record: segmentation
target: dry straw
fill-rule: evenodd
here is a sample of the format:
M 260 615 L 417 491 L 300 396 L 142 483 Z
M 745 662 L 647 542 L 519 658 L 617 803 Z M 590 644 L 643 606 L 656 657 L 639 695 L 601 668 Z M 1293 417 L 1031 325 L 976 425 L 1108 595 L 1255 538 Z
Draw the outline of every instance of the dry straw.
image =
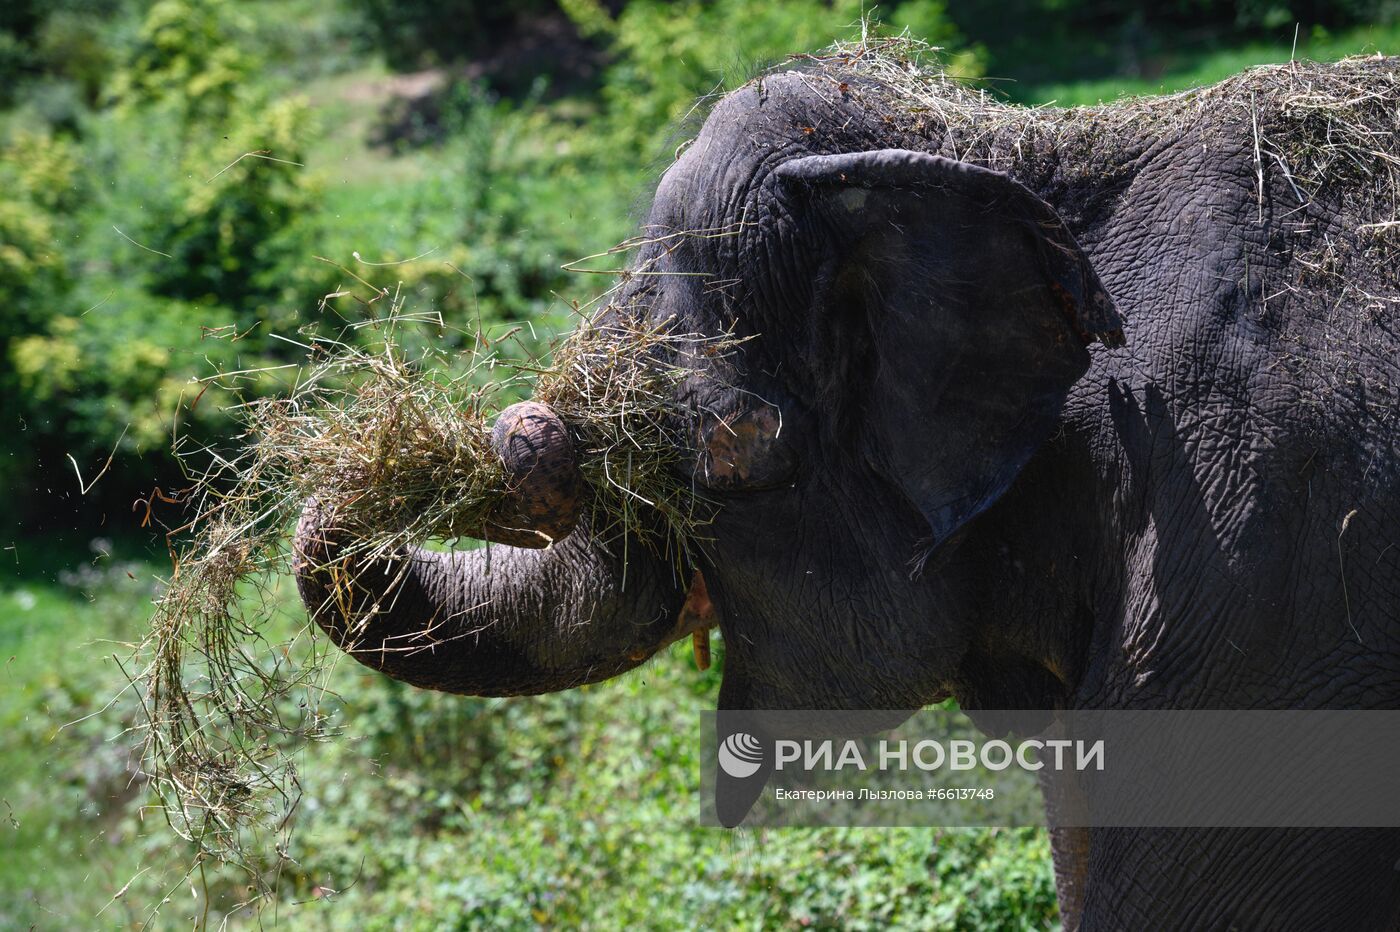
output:
M 711 510 L 677 467 L 682 451 L 675 385 L 691 371 L 697 352 L 710 359 L 735 348 L 729 335 L 701 337 L 646 325 L 645 315 L 614 307 L 558 345 L 549 362 L 510 368 L 478 341 L 466 355 L 408 357 L 399 344 L 400 328 L 416 321 L 391 299 L 392 310 L 347 340 L 305 342 L 306 363 L 285 396 L 252 401 L 232 409 L 244 425 L 235 454 L 200 448 L 179 450 L 186 464 L 201 463 L 185 496 L 189 519 L 175 569 L 141 650 L 137 682 L 145 707 L 148 769 L 172 825 L 201 852 L 245 868 L 252 888 L 262 890 L 282 856 L 299 791 L 289 755 L 304 742 L 328 733 L 320 702 L 329 651 L 302 615 L 287 643 L 270 634 L 268 587 L 288 574 L 288 535 L 304 502 L 313 495 L 334 505 L 339 520 L 358 532 L 360 551 L 386 553 L 411 543 L 475 535 L 502 499 L 502 469 L 489 448 L 489 428 L 495 412 L 527 391 L 554 407 L 574 434 L 591 494 L 592 528 L 632 531 L 677 557 L 701 538 Z M 1400 86 L 1393 68 L 1366 61 L 1259 68 L 1209 88 L 1169 96 L 1065 110 L 1011 106 L 943 75 L 921 44 L 900 39 L 840 45 L 797 66 L 841 85 L 859 78 L 910 130 L 941 136 L 957 155 L 1003 168 L 1034 152 L 1059 151 L 1089 171 L 1107 139 L 1172 136 L 1206 124 L 1250 141 L 1261 172 L 1278 170 L 1304 202 L 1333 189 L 1344 191 L 1337 203 L 1380 237 L 1396 223 L 1396 110 Z
M 905 37 L 837 44 L 822 54 L 795 59 L 840 87 L 855 88 L 855 78 L 877 81 L 875 105 L 899 117 L 899 127 L 930 138 L 956 157 L 1002 169 L 1032 171 L 1049 160 L 1065 175 L 1090 176 L 1130 146 L 1145 151 L 1162 142 L 1189 137 L 1208 147 L 1213 143 L 1252 146 L 1259 205 L 1264 208 L 1266 177 L 1281 177 L 1300 207 L 1334 192 L 1339 198 L 1328 206 L 1356 212 L 1365 233 L 1393 230 L 1400 208 L 1400 73 L 1395 60 L 1373 55 L 1326 63 L 1296 61 L 1253 68 L 1212 85 L 1163 96 L 1125 98 L 1089 107 L 1029 107 L 1007 104 L 983 89 L 946 75 L 929 46 Z
M 355 328 L 373 327 L 373 340 L 304 342 L 308 361 L 285 396 L 254 400 L 230 409 L 243 425 L 234 455 L 204 447 L 176 448 L 187 467 L 202 462 L 181 498 L 191 514 L 173 576 L 157 605 L 137 678 L 145 706 L 148 769 L 172 826 L 204 854 L 243 866 L 255 888 L 263 885 L 268 852 L 281 854 L 299 791 L 290 752 L 328 734 L 320 703 L 329 654 L 304 620 L 288 645 L 268 640 L 268 621 L 276 606 L 270 588 L 289 571 L 289 536 L 308 497 L 329 504 L 356 541 L 350 552 L 371 556 L 432 540 L 477 537 L 505 497 L 505 476 L 488 438 L 496 412 L 529 390 L 552 406 L 574 434 L 592 513 L 589 526 L 614 539 L 622 532 L 680 560 L 700 538 L 712 511 L 676 465 L 682 451 L 676 384 L 699 367 L 692 355 L 723 356 L 736 344 L 728 335 L 700 336 L 649 324 L 642 315 L 617 306 L 583 324 L 554 350 L 552 362 L 508 363 L 477 338 L 472 349 L 451 358 L 431 351 L 410 360 L 399 343 L 403 328 L 416 323 L 395 300 L 389 313 Z M 241 372 L 212 377 L 213 383 L 249 377 Z

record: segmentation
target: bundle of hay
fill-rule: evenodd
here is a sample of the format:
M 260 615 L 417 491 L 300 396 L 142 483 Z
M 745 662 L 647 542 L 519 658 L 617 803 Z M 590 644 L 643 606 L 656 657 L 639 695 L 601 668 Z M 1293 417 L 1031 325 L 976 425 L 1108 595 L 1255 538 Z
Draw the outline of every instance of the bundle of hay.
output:
M 584 485 L 579 500 L 596 534 L 629 533 L 678 561 L 695 544 L 712 512 L 676 464 L 684 452 L 676 386 L 697 368 L 692 355 L 723 356 L 736 343 L 728 336 L 699 336 L 651 326 L 642 315 L 611 307 L 554 348 L 552 362 L 512 366 L 485 349 L 481 339 L 460 358 L 406 359 L 395 334 L 404 317 L 399 306 L 375 322 L 383 344 L 373 352 L 337 340 L 305 343 L 309 361 L 287 396 L 255 400 L 232 410 L 244 424 L 234 456 L 202 448 L 178 450 L 184 462 L 210 461 L 179 499 L 192 513 L 168 588 L 157 603 L 138 678 L 147 716 L 146 747 L 150 773 L 172 827 L 206 854 L 248 866 L 281 845 L 261 837 L 261 831 L 285 832 L 299 793 L 289 755 L 301 743 L 327 736 L 320 708 L 325 652 L 269 643 L 263 633 L 272 608 L 267 588 L 290 569 L 290 536 L 309 498 L 335 510 L 340 526 L 355 533 L 354 553 L 373 557 L 424 542 L 476 538 L 537 547 L 549 543 L 499 523 L 513 501 L 512 481 L 491 429 L 511 400 L 530 389 L 566 425 Z M 313 637 L 305 624 L 293 640 Z

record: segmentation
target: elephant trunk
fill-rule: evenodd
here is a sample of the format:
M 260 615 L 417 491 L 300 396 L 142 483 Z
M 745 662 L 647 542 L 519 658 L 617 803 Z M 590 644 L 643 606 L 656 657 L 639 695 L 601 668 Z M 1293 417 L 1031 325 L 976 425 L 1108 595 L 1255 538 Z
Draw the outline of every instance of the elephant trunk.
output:
M 546 406 L 526 402 L 501 413 L 492 441 L 506 468 L 512 502 L 482 534 L 506 545 L 465 552 L 433 552 L 410 546 L 390 554 L 370 553 L 336 523 L 334 512 L 313 499 L 305 508 L 294 539 L 294 569 L 300 594 L 311 616 L 339 647 L 362 663 L 412 685 L 461 694 L 500 696 L 546 693 L 608 678 L 631 668 L 688 631 L 676 620 L 686 594 L 669 565 L 639 546 L 607 548 L 592 535 L 581 506 L 582 485 L 567 433 Z M 621 553 L 629 554 L 625 574 Z
M 562 420 L 546 405 L 535 402 L 521 402 L 505 409 L 498 417 L 492 433 L 492 445 L 504 467 L 509 495 L 506 505 L 483 530 L 484 539 L 513 546 L 541 548 L 567 536 L 576 526 L 582 509 L 583 483 L 572 438 Z

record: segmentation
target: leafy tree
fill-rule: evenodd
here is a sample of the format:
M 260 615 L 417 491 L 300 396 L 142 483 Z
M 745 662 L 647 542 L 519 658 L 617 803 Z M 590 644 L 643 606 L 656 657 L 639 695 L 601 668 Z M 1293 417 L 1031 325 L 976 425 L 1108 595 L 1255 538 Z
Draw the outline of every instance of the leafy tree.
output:
M 302 143 L 311 120 L 305 101 L 289 97 L 266 105 L 240 105 L 211 151 L 193 143 L 183 155 L 185 181 L 180 197 L 168 216 L 157 218 L 166 257 L 154 257 L 150 263 L 152 287 L 160 294 L 191 301 L 216 302 L 238 310 L 245 327 L 272 312 L 269 302 L 294 296 L 286 294 L 287 280 L 298 281 L 292 267 L 312 261 L 306 227 L 299 222 L 315 207 L 316 186 L 302 164 Z
M 98 464 L 115 452 L 114 466 L 96 494 L 122 505 L 172 476 L 168 453 L 173 425 L 205 435 L 230 427 L 218 414 L 219 394 L 207 391 L 201 408 L 176 414 L 181 398 L 194 399 L 191 375 L 207 373 L 209 364 L 256 366 L 293 352 L 269 341 L 261 324 L 294 330 L 298 311 L 326 292 L 326 275 L 315 269 L 309 235 L 318 188 L 303 166 L 302 144 L 312 130 L 307 104 L 252 78 L 260 61 L 236 12 L 224 0 L 160 0 L 147 8 L 130 45 L 113 45 L 114 72 L 93 80 L 106 85 L 109 108 L 81 119 L 81 142 L 49 133 L 19 132 L 0 160 L 0 181 L 11 196 L 0 202 L 0 291 L 11 305 L 0 318 L 0 376 L 7 426 L 23 447 L 0 478 L 23 483 L 70 469 L 65 457 Z M 39 38 L 63 24 L 59 16 L 33 28 Z M 252 393 L 271 389 L 250 378 L 245 389 Z M 86 514 L 101 514 L 89 498 Z
M 406 70 L 468 58 L 519 27 L 531 18 L 554 7 L 550 0 L 523 0 L 513 3 L 497 3 L 490 0 L 350 0 L 350 8 L 360 16 L 365 42 L 384 54 L 391 66 Z
M 855 0 L 778 0 L 758 6 L 739 0 L 631 0 L 614 20 L 604 21 L 597 0 L 571 0 L 567 8 L 591 29 L 609 34 L 614 63 L 606 74 L 602 91 L 613 131 L 607 145 L 620 143 L 635 152 L 649 152 L 677 122 L 692 110 L 697 99 L 734 88 L 759 68 L 795 53 L 818 50 L 857 30 L 868 5 Z M 935 45 L 962 46 L 960 33 L 946 17 L 940 0 L 907 0 L 893 8 L 887 20 L 894 28 L 905 28 Z M 976 52 L 964 52 L 952 58 L 953 70 L 969 76 L 981 73 Z
M 240 92 L 255 63 L 237 41 L 246 26 L 226 0 L 158 0 L 145 15 L 134 50 L 114 77 L 110 92 L 112 98 L 123 106 L 138 107 L 162 102 L 175 108 L 177 117 L 188 124 L 227 118 L 239 98 Z
M 0 153 L 0 183 L 8 194 L 0 203 L 0 294 L 5 295 L 5 310 L 0 315 L 0 349 L 10 339 L 41 324 L 71 285 L 68 264 L 60 246 L 58 211 L 68 208 L 74 201 L 77 163 L 73 145 L 55 136 L 27 133 L 18 134 Z

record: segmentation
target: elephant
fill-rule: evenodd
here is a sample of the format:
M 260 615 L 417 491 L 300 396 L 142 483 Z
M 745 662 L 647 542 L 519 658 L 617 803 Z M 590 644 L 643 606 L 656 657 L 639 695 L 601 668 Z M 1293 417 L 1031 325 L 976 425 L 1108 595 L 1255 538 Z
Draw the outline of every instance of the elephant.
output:
M 680 468 L 718 507 L 690 567 L 593 531 L 587 511 L 546 509 L 553 533 L 472 552 L 403 551 L 368 566 L 326 510 L 309 503 L 295 536 L 298 584 L 309 613 L 354 658 L 412 685 L 463 694 L 505 696 L 565 689 L 622 674 L 678 639 L 717 623 L 726 645 L 719 708 L 914 710 L 951 697 L 968 712 L 1003 709 L 1400 709 L 1400 462 L 1396 441 L 1400 262 L 1389 244 L 1388 155 L 1351 154 L 1306 175 L 1342 143 L 1346 112 L 1325 116 L 1269 88 L 1330 87 L 1333 100 L 1390 99 L 1368 130 L 1394 136 L 1398 59 L 1371 58 L 1333 65 L 1291 64 L 1188 96 L 1077 111 L 1021 110 L 933 78 L 914 94 L 893 69 L 848 52 L 770 71 L 723 97 L 658 182 L 644 224 L 645 243 L 601 320 L 629 315 L 686 332 L 743 336 L 739 349 L 676 387 L 691 438 Z M 1400 928 L 1400 833 L 1385 829 L 1100 829 L 1051 829 L 1057 888 L 1065 928 Z M 568 429 L 539 405 L 496 436 L 503 461 L 551 477 L 531 496 L 571 489 Z M 360 583 L 348 597 L 318 567 L 343 557 Z

